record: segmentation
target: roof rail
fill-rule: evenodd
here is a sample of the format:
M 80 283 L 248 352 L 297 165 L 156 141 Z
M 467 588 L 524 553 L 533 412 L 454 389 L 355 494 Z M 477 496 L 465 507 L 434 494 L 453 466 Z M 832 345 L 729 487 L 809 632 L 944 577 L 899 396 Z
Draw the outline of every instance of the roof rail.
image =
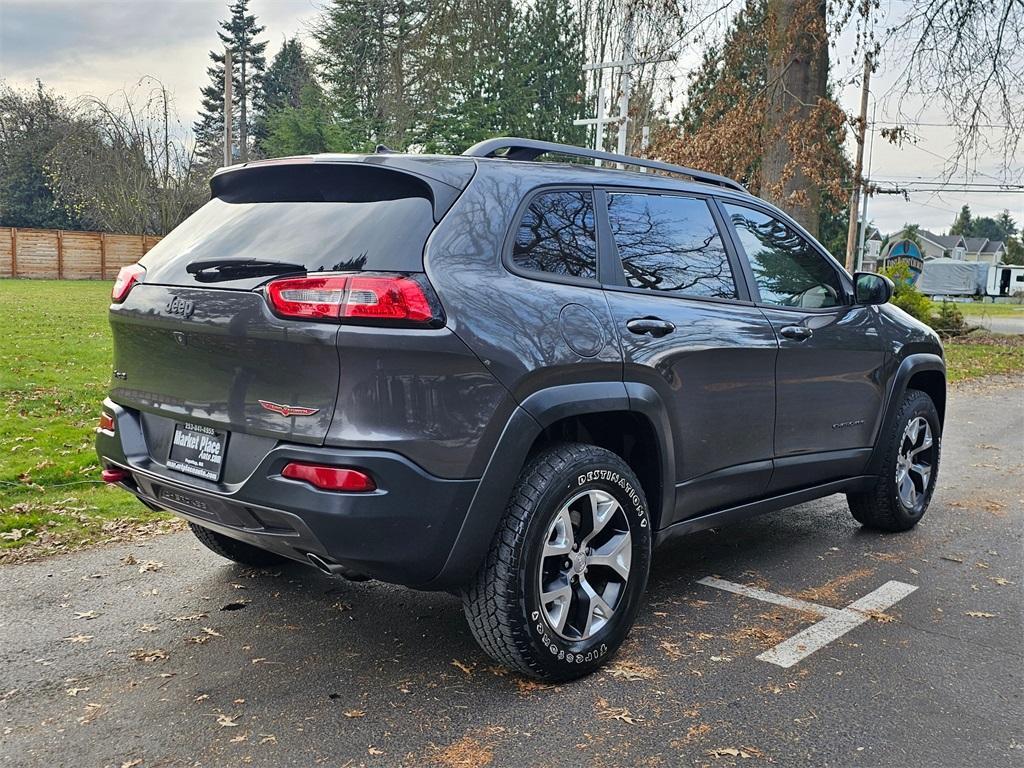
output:
M 743 192 L 747 190 L 739 183 L 726 177 L 682 166 L 651 160 L 551 142 L 511 137 L 501 137 L 482 141 L 472 146 L 462 153 L 466 156 L 488 158 L 498 157 L 519 161 L 531 161 L 545 154 L 557 154 L 594 159 L 651 169 L 686 176 L 698 182 L 712 184 Z M 501 150 L 508 150 L 501 154 Z

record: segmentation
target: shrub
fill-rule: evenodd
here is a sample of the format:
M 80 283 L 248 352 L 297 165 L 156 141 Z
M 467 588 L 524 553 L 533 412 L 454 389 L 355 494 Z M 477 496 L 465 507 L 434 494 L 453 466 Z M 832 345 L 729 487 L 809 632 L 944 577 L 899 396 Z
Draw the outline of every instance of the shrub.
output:
M 895 288 L 892 303 L 912 316 L 922 322 L 932 325 L 935 308 L 934 303 L 918 290 L 916 286 L 910 282 L 911 276 L 909 268 L 904 264 L 899 263 L 883 268 L 881 272 L 893 281 Z
M 955 303 L 943 300 L 939 306 L 937 315 L 929 321 L 932 326 L 936 331 L 945 336 L 958 336 L 964 334 L 968 329 L 962 313 Z

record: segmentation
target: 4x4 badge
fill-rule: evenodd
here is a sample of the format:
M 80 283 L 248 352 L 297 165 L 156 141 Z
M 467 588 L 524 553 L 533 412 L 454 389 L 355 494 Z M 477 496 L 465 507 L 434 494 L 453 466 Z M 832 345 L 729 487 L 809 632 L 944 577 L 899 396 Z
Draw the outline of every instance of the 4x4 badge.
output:
M 297 416 L 309 416 L 317 413 L 320 409 L 297 406 L 284 405 L 264 400 L 258 400 L 261 407 L 269 411 L 274 412 L 286 417 Z

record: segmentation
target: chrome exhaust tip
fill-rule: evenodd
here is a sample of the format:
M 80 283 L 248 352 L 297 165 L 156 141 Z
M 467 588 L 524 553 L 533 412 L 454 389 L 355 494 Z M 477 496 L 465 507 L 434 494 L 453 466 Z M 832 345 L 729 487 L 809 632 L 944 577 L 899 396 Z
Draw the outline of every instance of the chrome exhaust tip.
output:
M 364 574 L 354 571 L 339 563 L 329 561 L 313 553 L 306 553 L 307 560 L 315 567 L 322 572 L 328 575 L 335 576 L 340 576 L 348 580 L 355 581 L 365 581 L 371 578 Z

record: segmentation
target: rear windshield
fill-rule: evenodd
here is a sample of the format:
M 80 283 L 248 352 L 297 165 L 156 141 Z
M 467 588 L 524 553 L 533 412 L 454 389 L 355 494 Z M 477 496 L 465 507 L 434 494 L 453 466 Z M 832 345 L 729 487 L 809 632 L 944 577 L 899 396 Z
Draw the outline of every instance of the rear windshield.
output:
M 424 244 L 434 226 L 432 202 L 426 185 L 410 184 L 381 186 L 369 183 L 357 173 L 333 174 L 326 184 L 320 168 L 316 178 L 307 177 L 308 185 L 289 186 L 287 195 L 264 174 L 241 172 L 253 178 L 240 190 L 237 183 L 209 201 L 150 250 L 141 262 L 147 268 L 146 283 L 191 284 L 195 280 L 185 269 L 191 262 L 226 259 L 279 261 L 303 265 L 306 271 L 421 271 Z M 248 288 L 268 278 L 235 280 Z

